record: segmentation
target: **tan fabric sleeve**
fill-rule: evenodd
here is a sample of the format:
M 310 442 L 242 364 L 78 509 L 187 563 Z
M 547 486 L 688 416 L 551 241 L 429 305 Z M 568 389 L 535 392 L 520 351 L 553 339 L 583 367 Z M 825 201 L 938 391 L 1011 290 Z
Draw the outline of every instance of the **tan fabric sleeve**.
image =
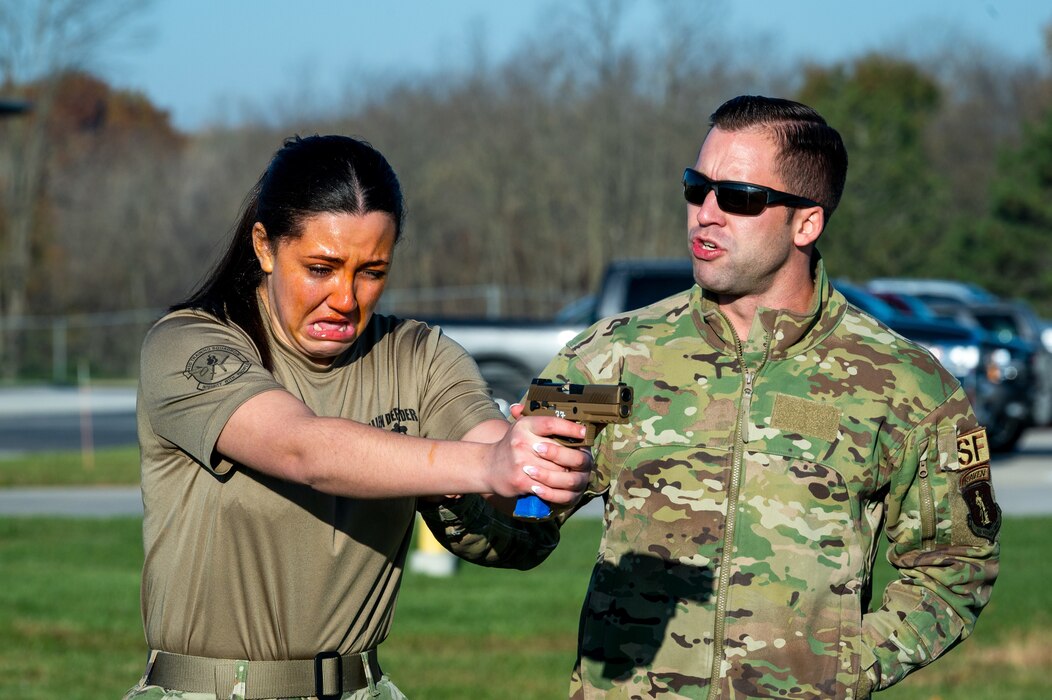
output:
M 504 416 L 489 395 L 488 389 L 474 360 L 462 347 L 436 329 L 432 329 L 426 336 L 415 341 L 428 343 L 432 346 L 427 354 L 431 359 L 422 383 L 423 389 L 421 400 L 421 436 L 438 439 L 460 439 L 472 428 L 484 421 L 493 419 L 504 420 Z
M 140 407 L 157 437 L 170 443 L 216 474 L 226 473 L 233 465 L 216 457 L 214 448 L 220 434 L 233 412 L 249 398 L 263 392 L 283 388 L 260 363 L 258 354 L 249 338 L 241 330 L 222 324 L 208 315 L 190 312 L 177 312 L 162 319 L 150 331 L 144 341 L 141 358 L 141 400 L 145 404 Z

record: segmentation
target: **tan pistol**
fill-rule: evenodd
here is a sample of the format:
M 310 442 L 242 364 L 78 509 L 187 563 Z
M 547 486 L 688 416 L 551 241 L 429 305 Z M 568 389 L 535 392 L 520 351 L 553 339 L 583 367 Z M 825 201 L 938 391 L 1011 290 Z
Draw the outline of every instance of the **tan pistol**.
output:
M 582 424 L 586 427 L 586 435 L 580 439 L 557 437 L 551 438 L 562 444 L 571 447 L 591 447 L 597 435 L 609 424 L 626 424 L 632 413 L 633 389 L 625 384 L 577 384 L 553 381 L 542 378 L 534 378 L 531 383 L 524 401 L 523 416 L 552 416 L 566 419 Z M 514 513 L 517 518 L 542 520 L 551 516 L 550 508 L 537 496 L 525 496 L 518 499 Z

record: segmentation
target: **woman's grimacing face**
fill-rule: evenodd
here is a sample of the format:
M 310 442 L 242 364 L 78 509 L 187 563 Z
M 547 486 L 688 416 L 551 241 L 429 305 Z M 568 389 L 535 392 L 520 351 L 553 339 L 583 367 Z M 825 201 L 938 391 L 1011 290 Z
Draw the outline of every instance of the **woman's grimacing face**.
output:
M 386 212 L 373 212 L 363 215 L 324 212 L 304 220 L 301 237 L 280 240 L 273 249 L 261 224 L 257 223 L 253 231 L 253 246 L 265 275 L 261 287 L 264 305 L 274 331 L 282 343 L 320 365 L 327 365 L 353 345 L 367 324 L 383 292 L 391 265 L 396 238 L 395 219 Z

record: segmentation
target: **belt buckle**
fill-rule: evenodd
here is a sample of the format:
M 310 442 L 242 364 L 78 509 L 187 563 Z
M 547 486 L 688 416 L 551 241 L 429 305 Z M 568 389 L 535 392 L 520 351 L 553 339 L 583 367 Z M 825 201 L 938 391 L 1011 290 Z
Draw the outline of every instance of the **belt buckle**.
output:
M 314 672 L 315 690 L 314 695 L 320 700 L 338 700 L 342 695 L 342 689 L 343 685 L 341 655 L 335 651 L 324 651 L 317 654 L 314 658 Z M 336 677 L 335 692 L 330 694 L 324 694 L 324 679 L 323 662 L 327 660 L 336 660 Z

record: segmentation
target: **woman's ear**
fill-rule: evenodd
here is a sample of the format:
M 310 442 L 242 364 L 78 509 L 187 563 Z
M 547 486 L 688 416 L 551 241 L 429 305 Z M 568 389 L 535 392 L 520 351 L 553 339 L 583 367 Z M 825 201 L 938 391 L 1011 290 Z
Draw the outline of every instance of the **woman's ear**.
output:
M 261 223 L 257 222 L 253 225 L 252 233 L 252 241 L 255 254 L 264 273 L 270 274 L 274 268 L 274 257 L 272 249 L 265 230 Z
M 815 243 L 824 229 L 825 218 L 824 211 L 821 207 L 816 206 L 803 209 L 799 209 L 794 221 L 795 228 L 794 237 L 794 242 L 797 247 L 803 248 Z

